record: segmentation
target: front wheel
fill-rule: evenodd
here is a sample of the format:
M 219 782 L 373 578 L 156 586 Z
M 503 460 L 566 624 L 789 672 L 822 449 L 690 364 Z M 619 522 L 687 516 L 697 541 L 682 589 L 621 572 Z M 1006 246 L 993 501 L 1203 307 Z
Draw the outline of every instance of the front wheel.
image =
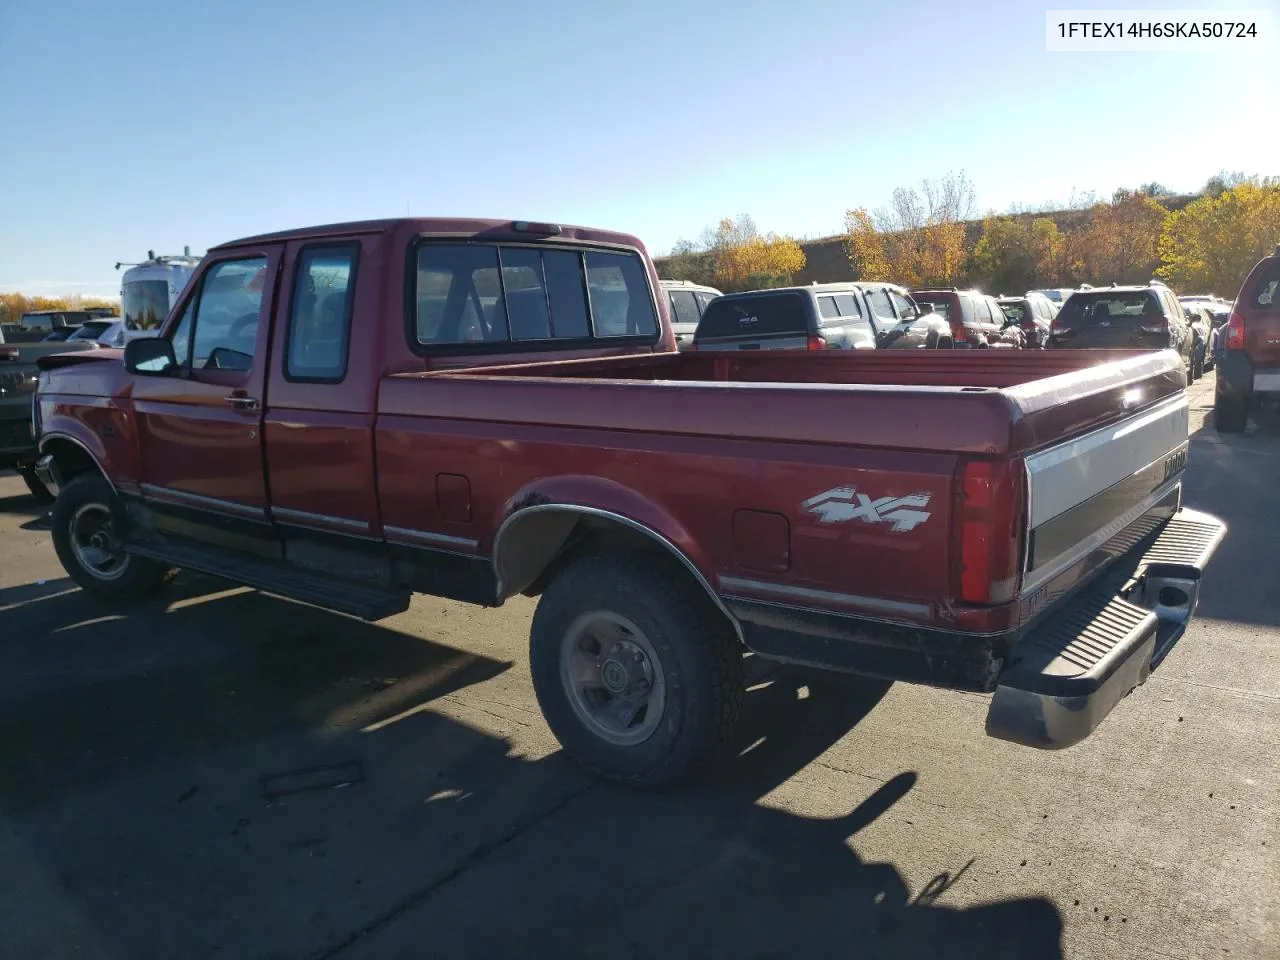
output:
M 67 574 L 83 589 L 106 601 L 138 600 L 147 597 L 163 584 L 171 571 L 155 562 L 125 553 L 121 548 L 114 525 L 115 493 L 102 475 L 91 472 L 79 475 L 60 491 L 52 510 L 52 536 L 56 553 Z
M 741 714 L 743 695 L 743 654 L 728 620 L 680 569 L 642 554 L 585 556 L 569 565 L 544 590 L 533 620 L 530 639 L 530 663 L 535 693 L 548 724 L 567 753 L 597 777 L 634 786 L 661 787 L 678 781 L 732 738 Z

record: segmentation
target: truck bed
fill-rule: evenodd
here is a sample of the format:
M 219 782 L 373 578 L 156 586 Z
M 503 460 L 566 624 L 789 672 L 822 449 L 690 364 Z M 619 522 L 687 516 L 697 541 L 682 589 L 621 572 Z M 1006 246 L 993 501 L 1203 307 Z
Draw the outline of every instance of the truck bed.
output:
M 1076 351 L 834 352 L 767 351 L 726 355 L 686 353 L 518 364 L 422 374 L 399 374 L 385 379 L 379 403 L 379 414 L 411 416 L 422 413 L 431 396 L 449 397 L 450 415 L 461 419 L 641 431 L 839 444 L 936 452 L 997 455 L 1031 450 L 1122 418 L 1173 395 L 1185 388 L 1185 375 L 1177 354 L 1134 351 L 1084 350 Z M 518 404 L 509 389 L 493 389 L 501 384 L 517 388 Z

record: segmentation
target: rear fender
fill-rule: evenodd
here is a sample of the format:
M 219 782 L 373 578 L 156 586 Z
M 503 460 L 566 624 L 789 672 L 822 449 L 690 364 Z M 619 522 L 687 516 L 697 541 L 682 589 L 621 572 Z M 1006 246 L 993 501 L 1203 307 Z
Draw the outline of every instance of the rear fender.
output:
M 711 601 L 737 626 L 736 622 L 713 589 L 705 572 L 708 568 L 707 559 L 685 527 L 665 509 L 622 484 L 604 478 L 584 476 L 565 476 L 540 480 L 526 486 L 505 503 L 493 542 L 492 559 L 500 599 L 521 592 L 536 581 L 564 544 L 578 523 L 586 517 L 611 522 L 648 538 L 686 568 Z

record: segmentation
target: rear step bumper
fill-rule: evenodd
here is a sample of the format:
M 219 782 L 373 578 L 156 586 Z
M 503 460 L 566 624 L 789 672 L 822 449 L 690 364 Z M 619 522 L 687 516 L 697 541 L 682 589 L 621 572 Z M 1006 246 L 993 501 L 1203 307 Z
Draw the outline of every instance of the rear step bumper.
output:
M 1001 674 L 986 720 L 986 732 L 991 736 L 1042 749 L 1062 749 L 1084 740 L 1122 699 L 1144 681 L 1182 635 L 1196 607 L 1201 575 L 1225 534 L 1225 524 L 1213 516 L 1185 508 L 1177 513 L 1143 552 L 1139 547 L 1131 557 L 1122 558 L 1106 574 L 1020 640 L 1008 665 Z

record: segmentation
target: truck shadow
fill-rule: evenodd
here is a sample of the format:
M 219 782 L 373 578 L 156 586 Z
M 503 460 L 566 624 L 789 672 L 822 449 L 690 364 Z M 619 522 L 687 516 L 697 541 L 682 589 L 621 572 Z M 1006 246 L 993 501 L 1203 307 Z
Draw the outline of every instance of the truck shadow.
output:
M 881 781 L 851 772 L 833 779 L 849 796 L 830 798 L 831 816 L 801 815 L 772 796 L 852 730 L 885 695 L 886 683 L 820 675 L 755 661 L 742 732 L 732 756 L 684 789 L 658 794 L 619 790 L 591 781 L 561 755 L 528 704 L 527 679 L 510 676 L 508 662 L 266 597 L 208 577 L 182 577 L 167 596 L 135 610 L 110 612 L 59 580 L 0 592 L 0 742 L 7 746 L 0 784 L 0 848 L 11 883 L 0 887 L 0 955 L 305 957 L 711 956 L 1060 957 L 1061 919 L 1051 902 L 1037 897 L 974 905 L 953 886 L 971 880 L 970 863 L 940 863 L 912 886 L 896 865 L 864 859 L 852 841 L 912 793 L 917 774 L 904 770 Z
M 1216 515 L 1228 523 L 1228 533 L 1205 576 L 1197 616 L 1269 626 L 1280 626 L 1280 605 L 1274 601 L 1274 570 L 1271 564 L 1259 561 L 1274 553 L 1274 544 L 1280 537 L 1280 513 L 1276 506 L 1276 490 L 1280 488 L 1280 415 L 1269 411 L 1251 422 L 1245 434 L 1218 434 L 1211 412 L 1192 436 L 1184 487 L 1184 504 Z

